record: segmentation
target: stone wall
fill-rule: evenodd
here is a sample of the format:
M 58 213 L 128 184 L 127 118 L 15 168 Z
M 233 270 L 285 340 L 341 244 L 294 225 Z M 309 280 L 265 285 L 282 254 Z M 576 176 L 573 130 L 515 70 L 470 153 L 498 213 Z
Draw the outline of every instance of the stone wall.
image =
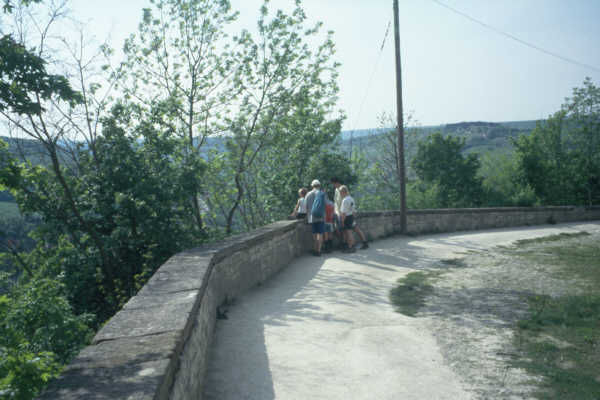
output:
M 292 259 L 305 253 L 312 247 L 309 227 L 301 221 L 281 221 L 249 233 L 235 236 L 216 244 L 179 253 L 167 261 L 141 290 L 96 335 L 91 345 L 83 349 L 76 359 L 65 369 L 61 377 L 51 384 L 40 399 L 126 399 L 130 400 L 201 399 L 203 379 L 217 315 L 217 307 L 267 279 L 289 264 Z M 414 210 L 407 212 L 408 234 L 416 234 L 496 228 L 600 219 L 600 207 L 586 209 L 573 207 L 544 207 L 540 208 L 513 208 Z M 392 235 L 400 231 L 400 212 L 364 212 L 357 217 L 358 223 L 370 240 Z

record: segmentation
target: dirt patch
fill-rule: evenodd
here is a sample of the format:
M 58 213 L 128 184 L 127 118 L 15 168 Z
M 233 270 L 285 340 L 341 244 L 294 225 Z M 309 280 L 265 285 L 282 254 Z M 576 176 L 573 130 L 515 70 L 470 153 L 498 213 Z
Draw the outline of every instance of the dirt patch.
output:
M 526 257 L 518 252 L 531 251 L 533 245 L 536 251 L 543 251 L 544 247 L 557 244 L 542 241 L 528 244 L 527 249 L 498 247 L 486 251 L 467 254 L 464 258 L 442 262 L 435 265 L 435 270 L 444 272 L 433 283 L 434 290 L 417 316 L 425 319 L 435 336 L 446 361 L 461 378 L 467 388 L 479 399 L 524 399 L 533 398 L 532 394 L 540 378 L 529 375 L 523 370 L 509 366 L 516 355 L 513 343 L 514 328 L 517 321 L 527 316 L 528 305 L 526 299 L 532 295 L 545 295 L 553 297 L 580 294 L 586 283 L 573 279 L 566 279 L 555 273 L 556 268 L 536 261 L 535 257 Z M 595 232 L 589 236 L 565 239 L 565 243 L 572 241 L 600 241 L 600 232 Z

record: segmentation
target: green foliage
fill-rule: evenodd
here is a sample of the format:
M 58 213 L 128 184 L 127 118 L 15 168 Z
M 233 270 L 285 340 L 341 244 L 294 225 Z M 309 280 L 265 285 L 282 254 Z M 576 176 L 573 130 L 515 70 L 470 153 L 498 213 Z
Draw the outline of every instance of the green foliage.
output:
M 258 23 L 258 34 L 253 37 L 248 31 L 233 39 L 237 45 L 233 78 L 235 98 L 233 102 L 237 111 L 224 118 L 224 129 L 230 134 L 225 138 L 226 152 L 210 159 L 218 168 L 211 168 L 208 177 L 210 197 L 207 201 L 216 213 L 214 221 L 224 221 L 226 233 L 242 229 L 251 229 L 287 215 L 295 202 L 295 192 L 315 177 L 307 178 L 308 168 L 317 168 L 320 161 L 315 157 L 325 143 L 331 143 L 339 133 L 342 118 L 331 119 L 338 88 L 336 82 L 338 64 L 331 60 L 334 48 L 330 32 L 315 51 L 306 44 L 318 35 L 320 26 L 307 27 L 305 14 L 298 2 L 295 10 L 289 14 L 279 10 L 272 15 L 265 1 Z
M 246 32 L 229 39 L 224 28 L 237 17 L 226 0 L 152 0 L 143 15 L 138 34 L 127 39 L 124 48 L 126 59 L 109 77 L 125 97 L 108 107 L 113 97 L 94 98 L 100 86 L 86 77 L 83 59 L 78 59 L 81 94 L 71 90 L 66 78 L 46 73 L 44 58 L 35 56 L 7 36 L 2 43 L 0 111 L 13 129 L 34 139 L 44 153 L 40 164 L 20 159 L 0 144 L 0 191 L 9 188 L 24 215 L 40 217 L 41 223 L 29 234 L 36 243 L 32 251 L 12 246 L 4 255 L 12 269 L 6 287 L 11 287 L 10 296 L 3 297 L 3 390 L 15 398 L 30 398 L 79 348 L 88 326 L 98 327 L 127 301 L 168 257 L 183 249 L 198 245 L 212 235 L 211 239 L 222 237 L 222 232 L 205 227 L 203 219 L 207 215 L 226 231 L 251 229 L 288 214 L 298 187 L 319 174 L 324 181 L 332 171 L 353 181 L 348 161 L 336 154 L 320 154 L 323 145 L 332 143 L 339 133 L 342 117 L 332 118 L 337 92 L 337 64 L 331 60 L 334 50 L 330 32 L 315 50 L 308 45 L 319 32 L 320 25 L 309 27 L 299 1 L 291 14 L 280 11 L 271 14 L 266 3 L 261 9 L 257 37 Z M 226 152 L 205 151 L 210 136 L 221 137 L 226 144 Z M 281 193 L 294 195 L 290 202 Z M 49 304 L 38 304 L 44 296 Z M 112 50 L 102 47 L 107 56 Z
M 0 395 L 3 399 L 30 400 L 34 398 L 48 383 L 52 379 L 58 376 L 62 368 L 60 364 L 56 362 L 52 353 L 46 352 L 35 353 L 12 348 L 8 349 L 0 346 Z
M 15 41 L 11 36 L 7 35 L 0 37 L 0 111 L 8 110 L 20 115 L 39 115 L 43 110 L 39 99 L 48 99 L 55 97 L 74 103 L 81 101 L 81 97 L 77 92 L 73 91 L 66 77 L 59 75 L 53 75 L 46 72 L 45 61 L 40 57 L 27 50 L 24 46 Z
M 514 142 L 518 161 L 518 168 L 523 182 L 531 187 L 543 205 L 591 205 L 600 200 L 600 91 L 587 77 L 582 88 L 574 88 L 573 97 L 567 99 L 561 110 L 550 116 L 545 123 L 539 123 L 530 136 L 522 136 Z
M 428 184 L 419 180 L 411 182 L 407 185 L 407 191 L 406 195 L 407 207 L 410 209 L 432 209 L 441 208 L 440 199 L 441 196 L 439 184 L 435 182 Z
M 400 208 L 400 175 L 398 157 L 398 144 L 397 129 L 385 128 L 396 124 L 396 117 L 390 114 L 384 113 L 380 116 L 380 126 L 379 133 L 368 140 L 357 140 L 357 149 L 353 151 L 353 167 L 359 177 L 358 188 L 352 194 L 364 210 L 387 210 Z M 414 152 L 417 145 L 418 129 L 405 126 L 403 139 L 405 159 L 409 159 Z M 405 124 L 411 124 L 412 116 L 408 115 L 404 117 Z M 411 180 L 412 171 L 408 170 L 404 173 L 407 180 Z M 410 191 L 407 187 L 407 203 Z
M 396 176 L 390 176 L 383 161 L 377 161 L 370 165 L 363 152 L 356 152 L 353 158 L 353 168 L 358 176 L 358 184 L 355 190 L 352 190 L 352 196 L 360 206 L 360 210 L 387 210 L 400 208 L 400 202 L 399 185 Z
M 464 146 L 464 139 L 452 137 L 443 137 L 440 133 L 436 133 L 419 143 L 417 153 L 412 162 L 412 166 L 419 179 L 427 185 L 437 184 L 437 198 L 439 207 L 466 207 L 482 205 L 483 199 L 483 192 L 482 181 L 478 174 L 480 163 L 476 155 L 472 154 L 465 156 L 461 153 Z
M 100 322 L 111 316 L 147 280 L 160 264 L 177 251 L 198 243 L 200 235 L 192 222 L 189 199 L 198 188 L 204 165 L 199 156 L 185 154 L 178 141 L 166 132 L 157 131 L 152 119 L 134 124 L 136 109 L 117 106 L 110 117 L 105 119 L 103 134 L 95 143 L 94 152 L 80 149 L 76 174 L 64 169 L 60 170 L 60 178 L 54 172 L 42 167 L 25 168 L 21 176 L 20 185 L 13 188 L 23 212 L 40 215 L 44 223 L 36 230 L 37 248 L 27 256 L 27 264 L 35 267 L 44 276 L 63 276 L 71 300 L 77 312 L 90 312 L 97 314 Z M 70 190 L 65 196 L 65 185 Z
M 50 379 L 58 375 L 64 364 L 68 362 L 91 337 L 92 332 L 88 327 L 91 317 L 86 315 L 76 316 L 64 295 L 64 287 L 58 281 L 46 278 L 32 280 L 15 286 L 9 295 L 0 296 L 0 369 L 0 391 L 6 399 L 31 399 L 45 386 Z
M 32 3 L 39 3 L 43 0 L 15 0 L 17 1 L 9 0 L 2 0 L 4 1 L 3 10 L 6 14 L 12 12 L 15 6 L 15 2 L 17 2 L 21 4 L 26 6 Z
M 330 184 L 331 178 L 336 177 L 342 183 L 350 188 L 357 183 L 357 176 L 355 172 L 352 168 L 352 162 L 343 154 L 333 151 L 322 150 L 322 151 L 314 153 L 309 161 L 304 178 L 305 186 L 310 188 L 310 182 L 314 179 L 318 179 L 326 190 L 328 197 L 333 200 L 335 188 Z
M 519 173 L 517 160 L 513 153 L 501 152 L 490 152 L 482 155 L 480 159 L 481 163 L 479 174 L 483 179 L 483 186 L 485 193 L 485 205 L 490 206 L 532 206 L 536 204 L 537 199 L 533 190 L 519 178 Z
M 5 190 L 17 184 L 20 178 L 21 167 L 8 150 L 8 144 L 0 138 L 0 190 Z

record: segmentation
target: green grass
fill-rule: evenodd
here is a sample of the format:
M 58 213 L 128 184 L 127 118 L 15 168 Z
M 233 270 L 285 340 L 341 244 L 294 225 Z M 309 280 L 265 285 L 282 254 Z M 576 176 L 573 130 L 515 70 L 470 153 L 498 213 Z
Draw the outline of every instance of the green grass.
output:
M 405 315 L 414 317 L 425 302 L 426 297 L 433 292 L 433 286 L 429 283 L 429 279 L 439 275 L 439 273 L 433 272 L 410 272 L 405 277 L 398 280 L 399 285 L 390 291 L 390 299 L 396 310 L 396 311 Z
M 19 217 L 20 215 L 18 207 L 16 203 L 12 202 L 4 202 L 0 201 L 0 217 Z
M 570 237 L 563 235 L 562 239 L 554 237 L 547 238 L 546 242 L 552 244 L 535 249 L 527 248 L 530 243 L 543 243 L 539 241 L 530 241 L 525 244 L 521 243 L 521 247 L 526 247 L 527 253 L 521 255 L 528 258 L 537 257 L 537 262 L 554 265 L 557 269 L 556 273 L 565 279 L 574 278 L 585 278 L 582 289 L 584 294 L 554 298 L 547 296 L 535 295 L 528 298 L 530 316 L 517 323 L 514 342 L 520 356 L 513 364 L 543 378 L 538 390 L 535 394 L 538 399 L 600 399 L 600 242 L 589 240 L 575 241 Z
M 584 282 L 586 287 L 600 289 L 600 243 L 589 238 L 590 234 L 586 232 L 578 232 L 580 233 L 554 235 L 541 238 L 517 241 L 520 256 L 538 263 L 557 267 L 553 273 L 557 278 L 568 279 L 577 278 Z M 544 243 L 548 244 L 540 249 L 529 244 L 542 244 Z M 581 238 L 576 242 L 575 238 Z
M 522 239 L 515 242 L 516 246 L 522 246 L 532 244 L 554 242 L 561 241 L 566 239 L 587 236 L 591 235 L 587 232 L 583 231 L 582 232 L 572 233 L 563 233 L 541 237 L 529 239 Z

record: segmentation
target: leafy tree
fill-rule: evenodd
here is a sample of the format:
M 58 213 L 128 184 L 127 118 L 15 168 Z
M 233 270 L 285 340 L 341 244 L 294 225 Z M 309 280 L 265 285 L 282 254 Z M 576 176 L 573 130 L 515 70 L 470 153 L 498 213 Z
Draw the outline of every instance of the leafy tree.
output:
M 530 185 L 543 205 L 563 205 L 575 203 L 577 183 L 575 166 L 572 162 L 574 156 L 570 147 L 564 112 L 559 111 L 546 121 L 539 122 L 530 135 L 522 135 L 514 142 L 521 178 L 525 183 Z
M 600 200 L 600 91 L 590 79 L 586 78 L 582 88 L 574 88 L 572 98 L 567 98 L 561 109 L 552 115 L 545 122 L 538 122 L 536 127 L 529 136 L 522 136 L 514 142 L 521 178 L 527 184 L 531 186 L 542 203 L 559 205 L 580 204 L 590 205 Z
M 111 116 L 103 121 L 103 134 L 96 142 L 95 153 L 81 149 L 76 175 L 62 169 L 65 184 L 70 188 L 71 198 L 64 196 L 63 186 L 47 169 L 39 167 L 25 169 L 17 186 L 12 187 L 23 212 L 40 214 L 44 222 L 35 234 L 39 245 L 28 257 L 28 263 L 46 276 L 63 276 L 71 300 L 77 312 L 94 312 L 98 317 L 100 322 L 111 316 L 151 275 L 161 263 L 177 251 L 197 243 L 198 232 L 187 222 L 192 220 L 186 201 L 196 189 L 204 166 L 199 157 L 183 156 L 180 144 L 170 133 L 157 130 L 154 120 L 136 121 L 138 115 L 133 107 L 116 106 Z M 88 226 L 92 226 L 102 244 L 102 253 L 88 234 Z M 71 211 L 70 202 L 78 215 Z
M 354 168 L 360 176 L 358 191 L 355 191 L 357 200 L 363 209 L 378 210 L 400 209 L 400 180 L 398 144 L 397 129 L 388 127 L 396 125 L 397 121 L 395 115 L 383 113 L 380 116 L 380 127 L 385 131 L 372 136 L 374 138 L 369 141 L 369 152 L 376 155 L 369 157 L 366 151 L 359 150 L 360 156 L 352 158 L 356 163 Z M 407 157 L 415 150 L 417 133 L 415 129 L 411 129 L 405 126 L 404 133 L 404 144 Z M 414 125 L 414 120 L 410 114 L 403 119 L 406 125 Z M 407 169 L 406 177 L 410 179 L 411 171 Z M 369 158 L 373 159 L 372 163 L 366 162 Z M 407 204 L 409 194 L 407 189 Z
M 543 122 L 538 122 L 536 127 L 529 136 L 521 136 L 514 144 L 523 181 L 531 186 L 542 203 L 560 205 L 585 204 L 590 205 L 600 200 L 600 91 L 587 77 L 582 88 L 574 88 L 572 98 L 567 98 L 561 109 Z
M 480 163 L 476 155 L 472 154 L 465 156 L 461 153 L 465 145 L 465 139 L 450 136 L 444 137 L 439 133 L 435 133 L 427 138 L 424 142 L 419 143 L 417 153 L 412 162 L 416 175 L 427 185 L 437 185 L 437 198 L 439 207 L 465 207 L 481 205 L 483 200 L 482 180 L 478 175 Z
M 600 201 L 600 88 L 594 85 L 589 77 L 584 80 L 582 88 L 574 88 L 572 97 L 568 98 L 562 108 L 565 112 L 571 128 L 576 168 L 584 198 L 582 203 L 590 206 L 595 202 Z
M 340 118 L 330 120 L 338 90 L 336 82 L 338 64 L 331 60 L 334 50 L 330 31 L 323 43 L 314 51 L 307 44 L 308 38 L 318 35 L 321 24 L 311 27 L 305 27 L 306 16 L 301 6 L 301 2 L 297 0 L 295 10 L 289 15 L 280 10 L 270 17 L 267 2 L 263 5 L 258 23 L 258 35 L 255 40 L 248 32 L 243 32 L 239 59 L 244 61 L 234 80 L 238 93 L 235 114 L 225 120 L 228 134 L 226 138 L 226 152 L 222 160 L 224 168 L 228 169 L 234 185 L 222 187 L 230 196 L 216 195 L 229 202 L 220 206 L 225 212 L 226 233 L 232 232 L 235 220 L 247 195 L 253 195 L 247 188 L 257 182 L 251 175 L 261 155 L 270 152 L 289 152 L 290 140 L 296 140 L 302 145 L 296 149 L 305 157 L 316 148 L 315 143 L 330 142 L 339 131 Z M 289 192 L 294 193 L 298 188 L 294 188 Z
M 38 115 L 43 111 L 41 100 L 46 100 L 55 96 L 73 102 L 80 101 L 80 97 L 71 87 L 68 81 L 64 76 L 48 74 L 45 67 L 46 63 L 42 58 L 29 51 L 22 45 L 18 43 L 9 35 L 4 35 L 0 40 L 0 111 L 10 110 L 17 114 Z
M 58 376 L 63 364 L 69 361 L 91 337 L 91 330 L 87 327 L 91 316 L 84 315 L 76 316 L 64 295 L 64 287 L 54 279 L 42 278 L 32 280 L 25 284 L 14 288 L 9 295 L 0 296 L 0 392 L 3 398 L 18 399 L 31 399 L 45 386 L 50 379 Z
M 208 137 L 223 133 L 223 119 L 228 115 L 236 90 L 233 86 L 233 78 L 241 64 L 231 46 L 242 40 L 236 38 L 230 43 L 224 29 L 237 18 L 237 13 L 231 11 L 229 0 L 150 0 L 150 7 L 143 10 L 143 16 L 137 35 L 133 35 L 125 42 L 124 49 L 126 60 L 115 72 L 118 83 L 124 90 L 128 99 L 149 110 L 155 103 L 161 103 L 163 116 L 159 123 L 173 128 L 172 132 L 186 144 L 187 153 L 191 155 L 198 153 Z M 204 230 L 199 193 L 194 193 L 189 200 L 194 212 L 194 217 L 199 229 Z
M 12 12 L 14 7 L 15 7 L 15 3 L 19 3 L 26 6 L 32 3 L 39 3 L 43 0 L 14 0 L 16 1 L 10 0 L 3 0 L 4 3 L 3 8 L 3 12 L 8 13 Z
M 483 179 L 483 185 L 485 192 L 485 205 L 490 206 L 533 206 L 537 200 L 532 188 L 530 187 L 519 178 L 520 174 L 517 159 L 514 153 L 498 152 L 490 152 L 482 155 L 480 173 Z

